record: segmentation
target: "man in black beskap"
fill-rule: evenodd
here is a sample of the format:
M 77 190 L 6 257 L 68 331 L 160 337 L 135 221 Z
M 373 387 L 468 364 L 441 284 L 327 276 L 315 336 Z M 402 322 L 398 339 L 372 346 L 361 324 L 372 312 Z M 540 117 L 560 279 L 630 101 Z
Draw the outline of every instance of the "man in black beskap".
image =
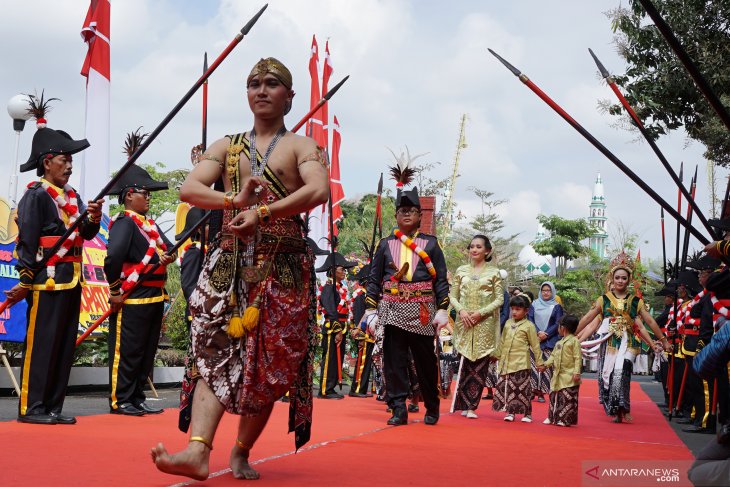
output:
M 152 370 L 160 336 L 164 306 L 167 295 L 164 289 L 167 276 L 165 267 L 176 259 L 164 252 L 173 246 L 153 221 L 147 219 L 151 192 L 169 188 L 166 182 L 154 181 L 147 172 L 138 166 L 132 165 L 108 194 L 117 195 L 124 209 L 110 224 L 108 245 L 104 268 L 111 294 L 110 300 L 112 312 L 110 317 L 109 340 L 110 413 L 134 416 L 159 413 L 163 410 L 147 404 L 143 389 Z M 138 282 L 142 282 L 125 299 L 123 295 Z M 149 268 L 156 263 L 162 263 L 154 273 Z
M 30 183 L 19 203 L 17 220 L 19 231 L 16 249 L 20 282 L 6 293 L 9 304 L 25 299 L 28 303 L 26 339 L 23 350 L 21 372 L 21 388 L 18 422 L 40 424 L 75 424 L 76 418 L 61 414 L 72 364 L 79 321 L 83 277 L 82 266 L 82 241 L 92 239 L 98 233 L 103 200 L 88 201 L 87 213 L 77 228 L 78 233 L 72 235 L 54 256 L 49 252 L 73 221 L 77 220 L 84 208 L 80 198 L 68 183 L 73 167 L 72 156 L 90 146 L 86 140 L 74 140 L 64 131 L 41 127 L 34 136 L 30 158 L 20 168 L 21 173 L 34 169 L 41 180 Z
M 419 232 L 421 217 L 421 208 L 417 188 L 407 191 L 399 189 L 396 198 L 396 219 L 398 226 L 391 234 L 380 241 L 374 256 L 367 288 L 366 307 L 363 322 L 367 322 L 370 333 L 374 336 L 376 326 L 384 326 L 383 362 L 388 403 L 393 415 L 387 422 L 391 425 L 407 425 L 408 414 L 405 402 L 409 392 L 409 348 L 415 364 L 418 380 L 426 409 L 424 424 L 435 425 L 439 419 L 438 370 L 435 340 L 437 331 L 448 323 L 447 309 L 449 304 L 447 274 L 445 259 L 436 237 Z M 378 318 L 369 318 L 376 313 Z

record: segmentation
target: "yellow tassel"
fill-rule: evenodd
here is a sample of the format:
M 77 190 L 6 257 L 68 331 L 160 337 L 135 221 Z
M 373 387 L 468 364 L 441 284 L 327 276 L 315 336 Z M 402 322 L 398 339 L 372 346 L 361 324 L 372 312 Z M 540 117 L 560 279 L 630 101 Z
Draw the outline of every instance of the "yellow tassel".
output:
M 259 319 L 259 312 L 258 303 L 255 302 L 252 306 L 248 306 L 245 310 L 242 320 L 242 325 L 246 331 L 251 331 L 257 326 Z
M 45 290 L 50 291 L 54 290 L 55 288 L 55 280 L 51 277 L 50 277 L 46 280 L 45 285 Z
M 244 335 L 245 331 L 242 323 L 242 319 L 240 316 L 234 315 L 229 322 L 227 333 L 230 336 L 234 338 L 240 338 Z

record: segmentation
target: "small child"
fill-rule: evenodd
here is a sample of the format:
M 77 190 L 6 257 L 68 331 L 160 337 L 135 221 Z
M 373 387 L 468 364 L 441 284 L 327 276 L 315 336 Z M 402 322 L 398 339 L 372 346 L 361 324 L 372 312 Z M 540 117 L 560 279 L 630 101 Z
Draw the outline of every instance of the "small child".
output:
M 526 318 L 531 302 L 526 295 L 522 294 L 511 298 L 510 303 L 512 317 L 505 323 L 500 342 L 493 356 L 499 359 L 499 379 L 494 393 L 493 406 L 494 411 L 507 411 L 504 421 L 513 422 L 515 414 L 523 414 L 522 422 L 530 423 L 532 410 L 531 400 L 533 395 L 530 379 L 531 374 L 530 349 L 534 354 L 537 366 L 542 366 L 542 355 L 535 325 Z
M 570 426 L 578 423 L 578 399 L 581 376 L 582 355 L 580 342 L 575 334 L 579 321 L 578 317 L 571 315 L 564 315 L 559 323 L 558 332 L 563 338 L 557 342 L 551 355 L 540 369 L 543 370 L 548 367 L 553 367 L 553 372 L 550 389 L 548 417 L 544 420 L 544 424 L 555 424 L 559 426 Z

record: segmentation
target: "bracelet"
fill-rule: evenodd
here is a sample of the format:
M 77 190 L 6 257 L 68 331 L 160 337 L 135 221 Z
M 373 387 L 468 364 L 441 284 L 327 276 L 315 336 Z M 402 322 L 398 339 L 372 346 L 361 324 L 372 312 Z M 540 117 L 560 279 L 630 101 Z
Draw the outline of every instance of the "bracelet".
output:
M 224 194 L 224 196 L 223 209 L 228 210 L 234 209 L 233 208 L 233 193 L 230 191 Z
M 99 223 L 101 218 L 95 219 L 91 216 L 89 216 L 91 215 L 87 216 L 88 221 L 93 224 L 97 224 Z
M 260 204 L 260 205 L 256 210 L 257 215 L 259 219 L 262 223 L 267 223 L 270 221 L 271 217 L 271 212 L 269 208 L 266 204 Z

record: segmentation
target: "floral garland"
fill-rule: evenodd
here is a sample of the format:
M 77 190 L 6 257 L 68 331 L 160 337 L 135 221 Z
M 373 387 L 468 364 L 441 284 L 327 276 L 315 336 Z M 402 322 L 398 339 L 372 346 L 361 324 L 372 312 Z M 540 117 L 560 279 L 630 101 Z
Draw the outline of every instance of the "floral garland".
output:
M 340 297 L 340 300 L 338 304 L 337 309 L 338 314 L 348 315 L 349 311 L 347 296 L 348 292 L 346 286 L 342 285 L 338 283 L 336 287 Z
M 398 229 L 394 229 L 394 235 L 402 241 L 402 242 L 419 256 L 426 266 L 429 273 L 434 280 L 438 274 L 437 273 L 431 259 L 425 251 L 421 248 L 411 239 Z
M 40 184 L 53 200 L 60 209 L 67 215 L 70 227 L 79 217 L 77 194 L 70 185 L 64 185 L 64 191 L 69 198 L 64 198 L 55 188 L 45 181 L 41 179 Z M 49 258 L 46 265 L 48 278 L 46 282 L 46 289 L 53 289 L 55 286 L 56 263 L 65 256 L 73 246 L 80 245 L 82 240 L 79 234 L 78 229 L 74 229 L 55 254 Z M 38 255 L 35 260 L 40 261 L 43 259 L 43 255 Z M 33 182 L 26 187 L 30 188 L 37 183 Z
M 149 242 L 149 246 L 141 262 L 133 265 L 132 270 L 126 277 L 121 287 L 123 292 L 130 290 L 138 281 L 140 276 L 144 271 L 158 247 L 164 252 L 167 248 L 158 231 L 154 221 L 143 218 L 135 212 L 127 210 L 116 215 L 109 224 L 109 230 L 120 215 L 126 215 L 136 224 L 147 238 Z
M 726 318 L 726 319 L 730 318 L 730 311 L 724 304 L 728 302 L 728 299 L 719 300 L 713 291 L 710 294 L 713 307 L 715 311 L 713 314 L 713 324 L 717 325 L 716 324 L 718 320 L 721 316 Z

